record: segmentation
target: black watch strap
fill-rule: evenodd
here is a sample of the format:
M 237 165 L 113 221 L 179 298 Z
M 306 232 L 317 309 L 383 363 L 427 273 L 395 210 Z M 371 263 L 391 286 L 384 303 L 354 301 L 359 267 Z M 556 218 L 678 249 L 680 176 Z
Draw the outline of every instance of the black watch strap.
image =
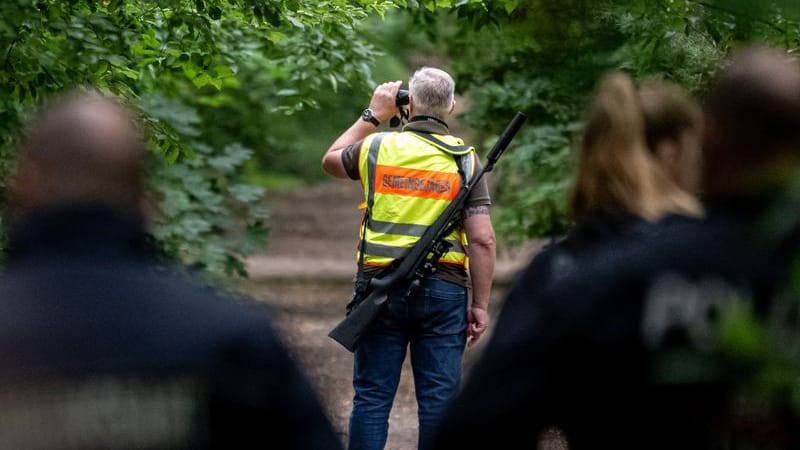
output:
M 366 109 L 362 112 L 361 119 L 365 121 L 370 122 L 376 126 L 376 127 L 380 125 L 381 122 L 375 117 L 370 108 Z

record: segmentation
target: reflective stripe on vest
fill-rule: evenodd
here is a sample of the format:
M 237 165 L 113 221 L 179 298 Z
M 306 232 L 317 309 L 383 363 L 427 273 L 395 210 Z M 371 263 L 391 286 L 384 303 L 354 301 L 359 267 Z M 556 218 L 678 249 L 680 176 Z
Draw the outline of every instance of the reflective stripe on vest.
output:
M 436 220 L 457 194 L 462 182 L 458 166 L 453 155 L 444 148 L 408 132 L 400 133 L 388 133 L 374 134 L 364 141 L 359 156 L 359 166 L 364 195 L 371 209 L 368 213 L 364 251 L 364 265 L 387 267 L 396 259 L 404 257 L 432 223 Z M 466 235 L 463 229 L 457 229 L 446 237 L 452 248 L 441 258 L 439 262 L 468 266 L 466 251 Z M 476 162 L 474 151 L 471 147 L 464 147 L 461 140 L 452 136 L 434 135 L 436 139 L 454 148 L 460 146 L 467 150 L 461 161 L 468 180 L 474 174 Z

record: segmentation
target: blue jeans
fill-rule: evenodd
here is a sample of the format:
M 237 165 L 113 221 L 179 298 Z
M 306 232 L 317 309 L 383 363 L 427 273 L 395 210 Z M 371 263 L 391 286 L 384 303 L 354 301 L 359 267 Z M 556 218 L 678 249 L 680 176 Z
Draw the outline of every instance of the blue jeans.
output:
M 419 289 L 407 299 L 403 298 L 404 290 L 398 290 L 390 294 L 385 307 L 355 350 L 353 383 L 355 394 L 349 429 L 349 450 L 365 450 L 383 449 L 387 439 L 389 415 L 399 382 L 401 370 L 409 343 L 418 408 L 419 432 L 419 449 L 429 439 L 450 400 L 457 394 L 460 385 L 462 357 L 466 340 L 467 318 L 467 293 L 465 287 L 438 279 L 425 279 Z

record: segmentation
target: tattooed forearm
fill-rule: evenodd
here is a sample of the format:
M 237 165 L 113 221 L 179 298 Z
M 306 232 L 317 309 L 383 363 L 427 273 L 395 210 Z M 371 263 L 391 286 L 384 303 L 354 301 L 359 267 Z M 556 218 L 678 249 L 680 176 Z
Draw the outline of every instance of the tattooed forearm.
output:
M 477 215 L 489 215 L 489 207 L 485 205 L 480 205 L 476 206 L 470 206 L 465 209 L 466 217 L 471 217 Z

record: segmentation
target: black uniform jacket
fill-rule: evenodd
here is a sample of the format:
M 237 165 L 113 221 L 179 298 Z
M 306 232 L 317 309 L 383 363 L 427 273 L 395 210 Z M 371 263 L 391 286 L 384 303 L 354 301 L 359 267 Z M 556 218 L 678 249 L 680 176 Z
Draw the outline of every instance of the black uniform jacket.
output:
M 507 295 L 518 306 L 515 315 L 496 332 L 503 339 L 491 342 L 446 415 L 434 443 L 434 448 L 535 448 L 541 430 L 554 425 L 565 431 L 571 449 L 596 449 L 757 448 L 798 448 L 799 426 L 786 394 L 775 396 L 769 408 L 758 402 L 745 402 L 759 364 L 745 365 L 736 353 L 736 338 L 728 349 L 721 349 L 721 318 L 724 312 L 751 310 L 758 317 L 767 317 L 777 309 L 772 303 L 785 283 L 796 252 L 795 238 L 777 246 L 755 231 L 763 210 L 763 202 L 737 199 L 709 203 L 706 220 L 677 220 L 649 233 L 622 236 L 585 252 L 571 272 L 542 290 L 527 289 L 524 272 Z M 796 321 L 790 326 L 797 338 L 797 321 L 790 308 L 782 308 Z
M 572 227 L 566 235 L 548 244 L 517 274 L 509 295 L 505 296 L 501 311 L 497 319 L 492 325 L 493 331 L 491 344 L 493 347 L 504 342 L 508 337 L 507 332 L 513 329 L 518 320 L 518 314 L 530 314 L 531 301 L 553 284 L 573 273 L 576 269 L 580 258 L 593 249 L 606 243 L 619 239 L 633 239 L 645 234 L 654 232 L 658 227 L 637 216 L 617 211 L 595 211 L 586 215 Z
M 173 270 L 155 265 L 150 257 L 139 220 L 103 208 L 73 207 L 41 212 L 24 220 L 12 231 L 7 268 L 0 281 L 0 448 L 273 448 L 314 449 L 341 448 L 312 391 L 275 336 L 263 310 L 248 306 L 246 301 L 222 297 Z

